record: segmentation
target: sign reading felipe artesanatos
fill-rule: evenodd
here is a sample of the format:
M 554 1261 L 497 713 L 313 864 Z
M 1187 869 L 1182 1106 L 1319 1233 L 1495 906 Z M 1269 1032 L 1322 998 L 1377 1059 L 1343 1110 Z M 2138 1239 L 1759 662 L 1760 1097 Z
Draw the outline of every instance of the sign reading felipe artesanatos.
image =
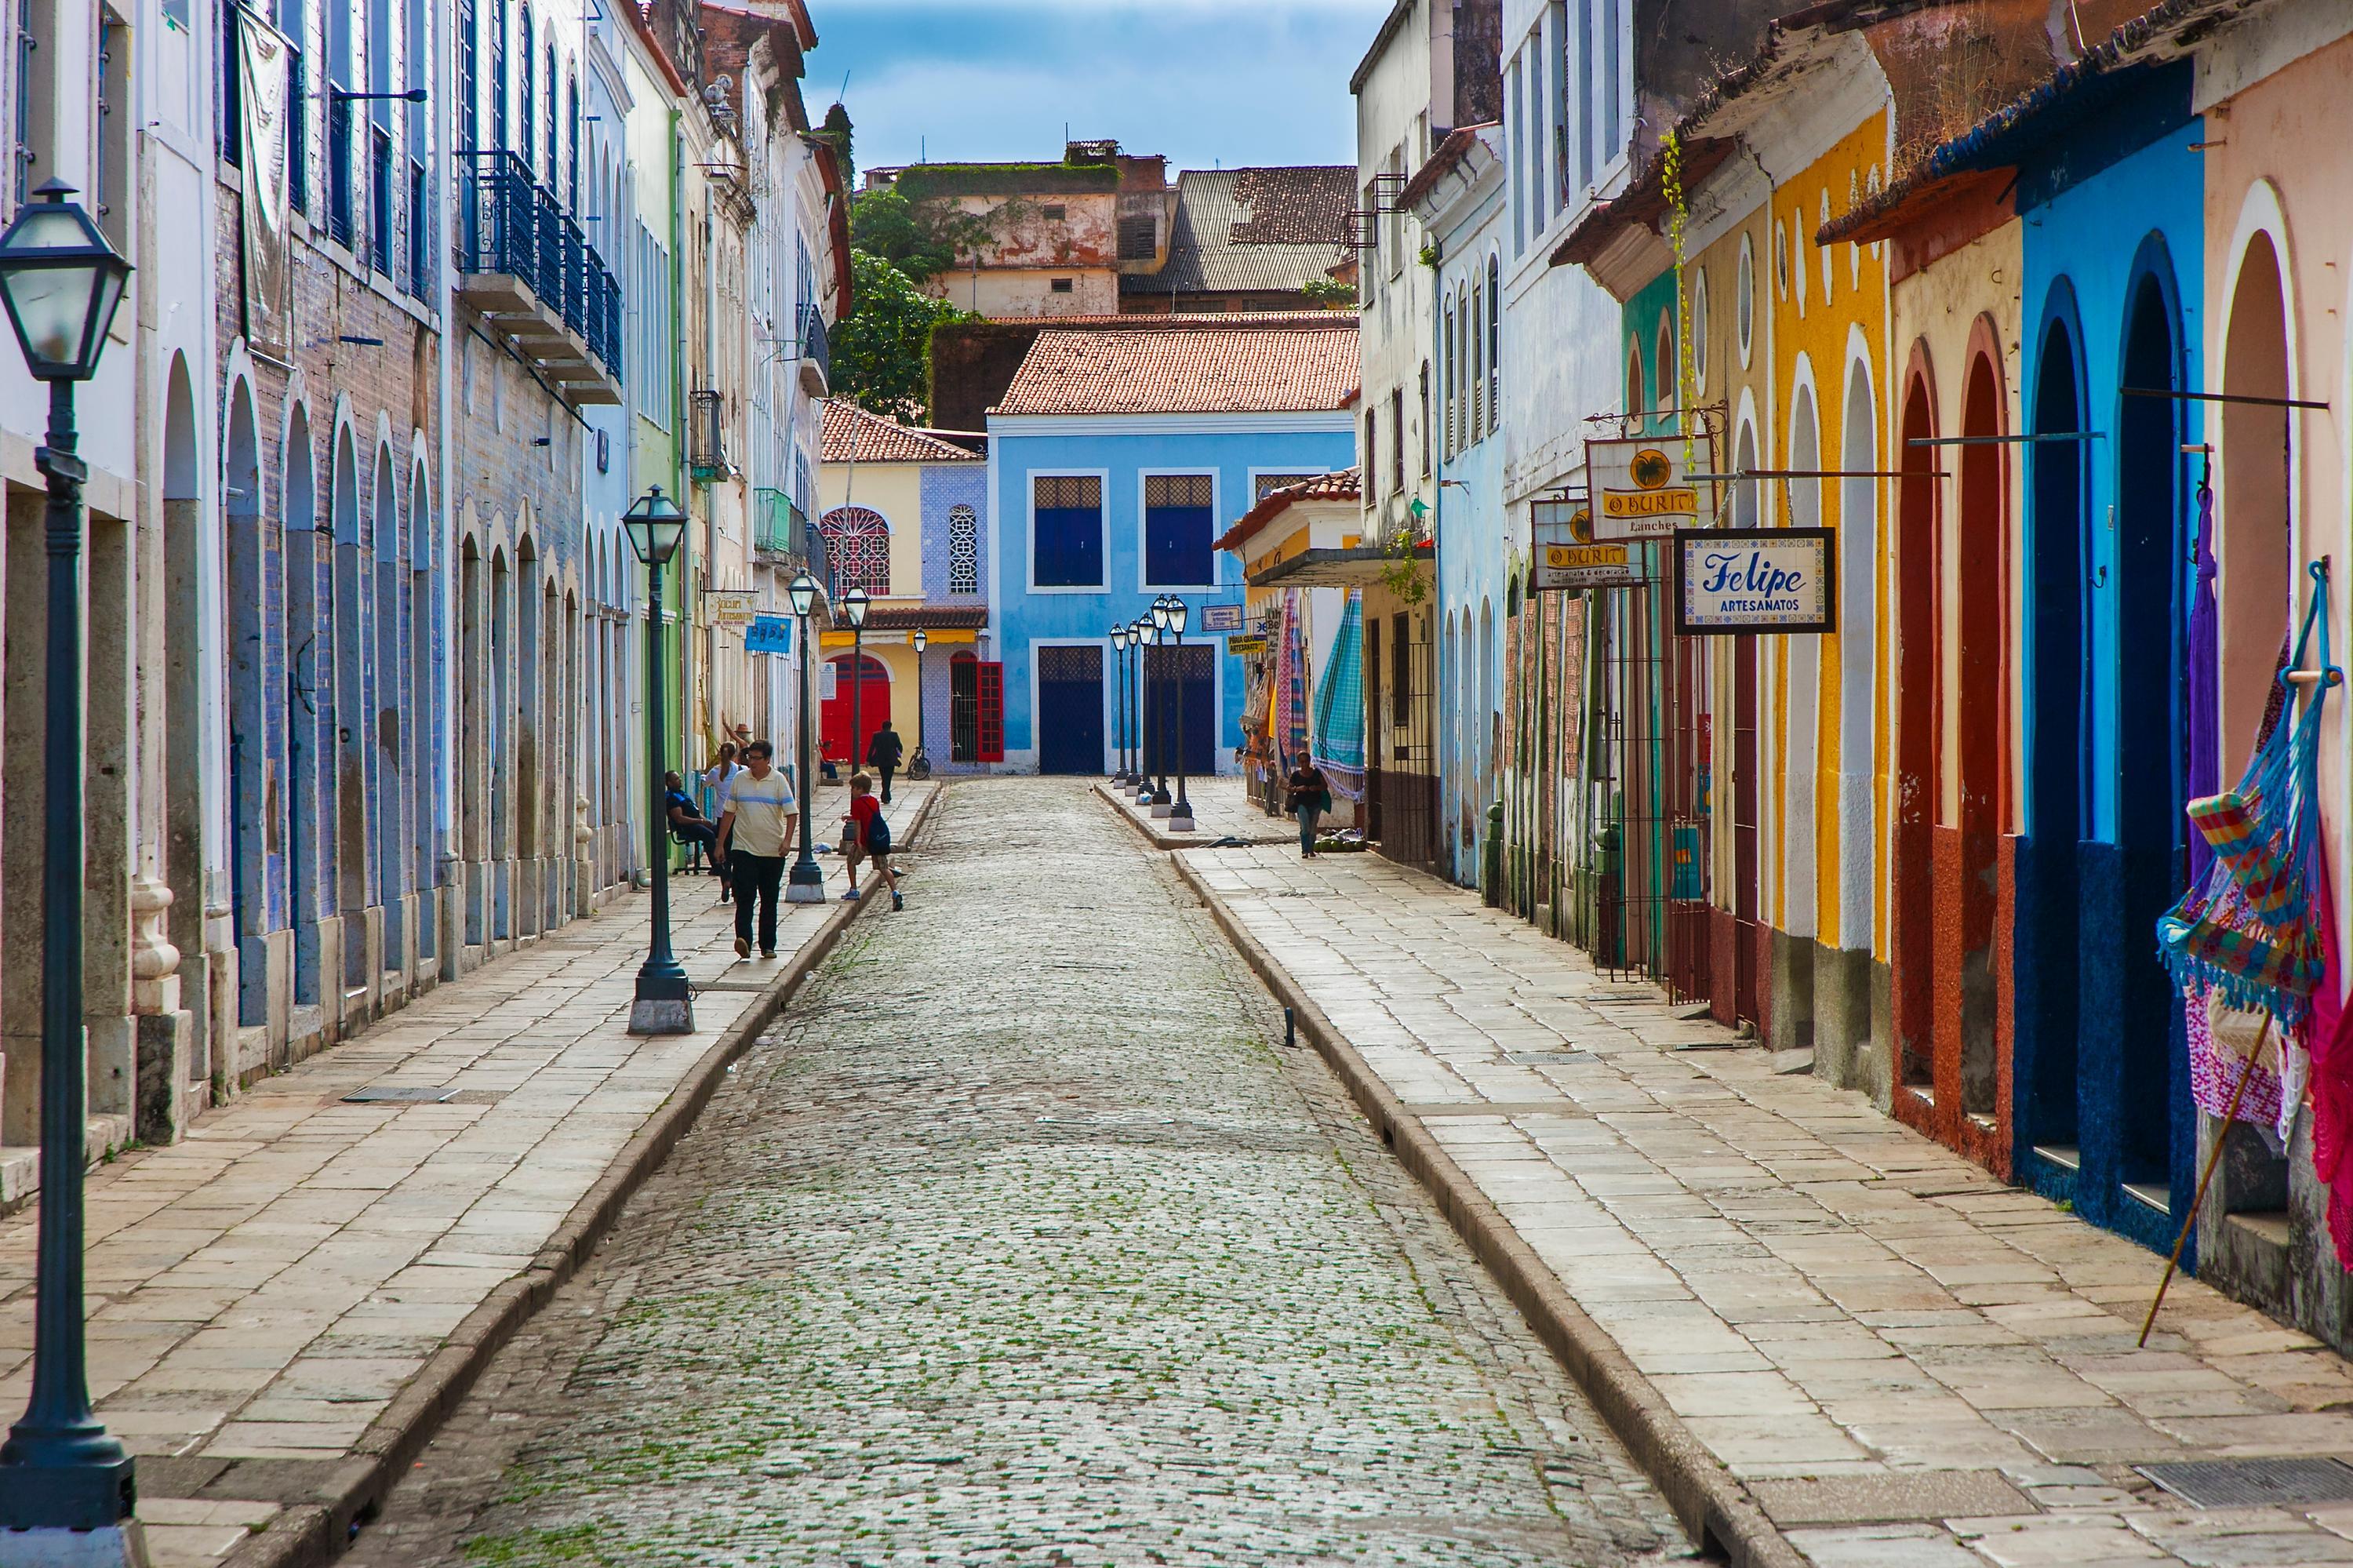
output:
M 1826 527 L 1754 530 L 1685 529 L 1676 532 L 1673 554 L 1676 632 L 1683 635 L 1829 632 L 1836 629 L 1834 531 Z
M 1592 537 L 1597 542 L 1663 539 L 1701 521 L 1703 500 L 1701 485 L 1686 477 L 1684 455 L 1688 449 L 1693 462 L 1711 462 L 1712 443 L 1700 438 L 1687 443 L 1682 436 L 1661 436 L 1644 439 L 1596 440 L 1587 442 L 1588 490 L 1593 501 Z

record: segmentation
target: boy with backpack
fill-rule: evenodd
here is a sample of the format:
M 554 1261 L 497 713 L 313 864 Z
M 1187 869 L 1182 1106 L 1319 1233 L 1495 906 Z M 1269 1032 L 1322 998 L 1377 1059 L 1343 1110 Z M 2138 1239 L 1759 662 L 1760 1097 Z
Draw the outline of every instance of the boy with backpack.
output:
M 846 825 L 843 847 L 850 885 L 842 896 L 846 902 L 860 898 L 858 885 L 860 857 L 871 859 L 890 893 L 894 911 L 904 908 L 895 873 L 890 863 L 892 845 L 890 826 L 876 798 L 871 779 L 862 771 L 853 775 L 850 781 L 851 798 L 849 810 L 843 820 Z

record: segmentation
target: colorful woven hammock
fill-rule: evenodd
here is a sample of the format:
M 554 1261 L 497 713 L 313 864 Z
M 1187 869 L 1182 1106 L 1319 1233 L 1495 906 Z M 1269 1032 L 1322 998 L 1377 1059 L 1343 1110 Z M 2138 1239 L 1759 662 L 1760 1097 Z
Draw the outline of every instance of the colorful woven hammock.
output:
M 2328 689 L 2339 676 L 2330 661 L 2326 567 L 2316 563 L 2308 569 L 2315 587 L 2292 653 L 2279 677 L 2282 699 L 2292 715 L 2263 735 L 2237 788 L 2189 803 L 2186 813 L 2215 854 L 2211 867 L 2156 925 L 2160 957 L 2179 987 L 2213 991 L 2232 1008 L 2271 1012 L 2284 1030 L 2300 1025 L 2325 969 L 2323 949 L 2307 895 L 2318 841 L 2316 763 L 2319 727 Z M 2316 624 L 2322 674 L 2298 713 L 2287 685 L 2289 673 L 2299 669 Z

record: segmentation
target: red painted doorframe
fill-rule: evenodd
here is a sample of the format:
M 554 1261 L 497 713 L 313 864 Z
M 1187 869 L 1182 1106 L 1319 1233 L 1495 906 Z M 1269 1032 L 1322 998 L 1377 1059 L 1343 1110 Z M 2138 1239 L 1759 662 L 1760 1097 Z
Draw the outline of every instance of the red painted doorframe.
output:
M 869 739 L 891 716 L 891 683 L 883 663 L 872 655 L 864 655 L 863 686 L 857 716 L 860 730 L 853 750 L 849 734 L 852 719 L 851 662 L 856 655 L 844 653 L 828 660 L 836 673 L 836 695 L 821 704 L 820 729 L 824 758 L 839 761 L 863 761 Z

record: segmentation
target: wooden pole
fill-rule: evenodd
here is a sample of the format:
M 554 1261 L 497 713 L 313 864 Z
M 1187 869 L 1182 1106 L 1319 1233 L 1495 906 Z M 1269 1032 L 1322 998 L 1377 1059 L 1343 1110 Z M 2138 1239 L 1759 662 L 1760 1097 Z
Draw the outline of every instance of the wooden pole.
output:
M 2168 1258 L 2168 1262 L 2137 1340 L 2137 1347 L 2144 1349 L 2219 1162 L 2229 1128 L 2235 1123 L 2238 1108 L 2273 1025 L 2274 1013 L 2267 1009 L 2258 1036 L 2242 1065 L 2242 1069 L 2225 1110 L 2192 1200 Z

